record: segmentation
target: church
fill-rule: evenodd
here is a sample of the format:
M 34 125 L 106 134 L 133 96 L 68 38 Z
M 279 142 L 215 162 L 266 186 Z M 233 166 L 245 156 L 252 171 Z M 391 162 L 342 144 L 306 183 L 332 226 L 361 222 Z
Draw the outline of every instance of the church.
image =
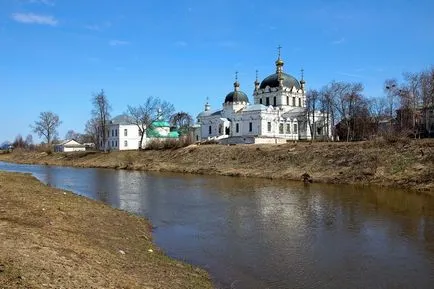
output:
M 314 132 L 316 139 L 323 139 L 327 137 L 327 132 L 331 132 L 331 128 L 327 129 L 328 123 L 326 114 L 318 111 L 308 113 L 306 106 L 306 84 L 302 75 L 300 81 L 283 71 L 284 62 L 280 57 L 280 46 L 278 57 L 275 63 L 276 68 L 275 72 L 259 82 L 257 72 L 253 94 L 253 105 L 246 94 L 242 91 L 236 75 L 233 90 L 226 95 L 221 109 L 213 111 L 207 101 L 204 110 L 197 117 L 197 127 L 195 139 L 199 141 L 216 140 L 224 144 L 247 143 L 283 143 L 288 141 L 305 140 L 311 140 Z

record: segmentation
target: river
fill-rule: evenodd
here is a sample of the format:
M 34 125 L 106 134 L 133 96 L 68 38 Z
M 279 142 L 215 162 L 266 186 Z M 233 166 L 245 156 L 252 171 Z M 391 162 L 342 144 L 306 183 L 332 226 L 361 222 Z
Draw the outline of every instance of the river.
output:
M 315 184 L 305 185 L 299 183 L 260 179 L 154 173 L 133 171 L 8 164 L 0 162 L 0 170 L 31 173 L 41 181 L 49 185 L 72 191 L 76 193 L 149 218 L 152 223 L 155 243 L 170 256 L 200 266 L 211 273 L 217 288 L 399 288 L 434 288 L 434 198 L 398 190 L 352 186 Z

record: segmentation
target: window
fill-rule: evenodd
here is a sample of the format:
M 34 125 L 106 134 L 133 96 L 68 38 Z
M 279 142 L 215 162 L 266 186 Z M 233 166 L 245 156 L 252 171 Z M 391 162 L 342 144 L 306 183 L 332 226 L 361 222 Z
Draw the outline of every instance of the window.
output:
M 142 142 L 138 141 L 138 148 L 140 148 L 141 143 Z
M 117 139 L 115 142 L 115 147 L 119 146 L 118 145 Z
M 298 107 L 299 105 L 301 108 L 301 98 L 298 99 L 299 101 Z
M 114 137 L 114 130 L 112 129 L 111 133 L 112 131 L 112 137 Z
M 295 106 L 296 104 L 296 99 L 297 98 L 293 97 L 292 106 Z
M 260 104 L 264 103 L 262 102 L 262 98 L 260 98 L 259 101 Z
M 111 146 L 114 147 L 114 141 L 112 139 L 111 144 Z
M 141 136 L 142 134 L 141 130 L 139 128 L 138 130 L 138 136 Z
M 268 122 L 267 125 L 267 131 L 270 132 L 271 132 L 271 122 Z
M 236 133 L 239 133 L 239 123 L 236 123 Z
M 286 127 L 286 133 L 289 134 L 291 133 L 290 126 L 290 124 L 287 124 Z
M 124 129 L 124 136 L 127 136 L 128 134 L 127 129 Z
M 269 106 L 270 104 L 270 102 L 269 97 L 266 97 L 266 106 Z
M 284 125 L 285 124 L 281 123 L 279 125 L 279 134 L 284 134 Z
M 212 132 L 212 128 L 213 127 L 209 126 L 208 131 L 209 134 L 213 133 Z
M 289 96 L 287 96 L 286 99 L 286 104 L 289 105 Z
M 124 142 L 124 147 L 128 147 L 128 141 L 126 139 Z
M 249 132 L 252 132 L 252 122 L 249 122 Z
M 273 106 L 276 106 L 277 105 L 276 98 L 277 97 L 273 97 Z
M 118 131 L 119 130 L 115 129 L 115 134 L 116 138 L 118 135 Z
M 296 134 L 298 133 L 297 124 L 294 124 L 293 127 L 293 133 Z

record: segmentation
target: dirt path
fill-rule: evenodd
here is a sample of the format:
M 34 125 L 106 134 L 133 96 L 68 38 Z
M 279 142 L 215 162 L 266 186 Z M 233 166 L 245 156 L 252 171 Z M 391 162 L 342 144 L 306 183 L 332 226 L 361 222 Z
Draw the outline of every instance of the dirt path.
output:
M 169 258 L 159 251 L 152 242 L 149 223 L 143 219 L 74 194 L 45 186 L 29 175 L 0 172 L 0 288 L 165 288 L 213 288 L 206 272 Z

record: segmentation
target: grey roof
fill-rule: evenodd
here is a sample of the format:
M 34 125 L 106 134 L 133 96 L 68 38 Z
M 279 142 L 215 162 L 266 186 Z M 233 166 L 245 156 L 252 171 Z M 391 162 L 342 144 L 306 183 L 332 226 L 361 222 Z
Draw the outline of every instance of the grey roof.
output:
M 114 124 L 125 125 L 130 124 L 132 123 L 132 119 L 128 116 L 124 114 L 114 117 L 110 122 L 110 124 Z
M 250 111 L 260 111 L 265 110 L 268 108 L 265 105 L 261 104 L 253 104 L 255 105 L 250 105 L 246 106 L 243 110 L 243 112 Z
M 198 114 L 197 117 L 207 116 L 216 115 L 220 115 L 222 111 L 223 110 L 214 110 L 212 111 L 203 111 Z
M 288 117 L 292 118 L 294 117 L 306 115 L 307 109 L 303 107 L 296 107 L 282 114 L 283 117 Z
M 265 89 L 268 85 L 270 88 L 279 87 L 279 76 L 277 73 L 270 75 L 263 80 L 260 85 L 260 89 Z M 288 74 L 282 72 L 281 75 L 283 79 L 283 86 L 286 87 L 292 88 L 294 85 L 299 90 L 301 86 L 298 80 L 294 77 Z
M 249 101 L 247 96 L 244 92 L 240 91 L 233 91 L 229 93 L 228 93 L 225 98 L 225 103 L 236 102 L 244 102 L 248 103 Z

